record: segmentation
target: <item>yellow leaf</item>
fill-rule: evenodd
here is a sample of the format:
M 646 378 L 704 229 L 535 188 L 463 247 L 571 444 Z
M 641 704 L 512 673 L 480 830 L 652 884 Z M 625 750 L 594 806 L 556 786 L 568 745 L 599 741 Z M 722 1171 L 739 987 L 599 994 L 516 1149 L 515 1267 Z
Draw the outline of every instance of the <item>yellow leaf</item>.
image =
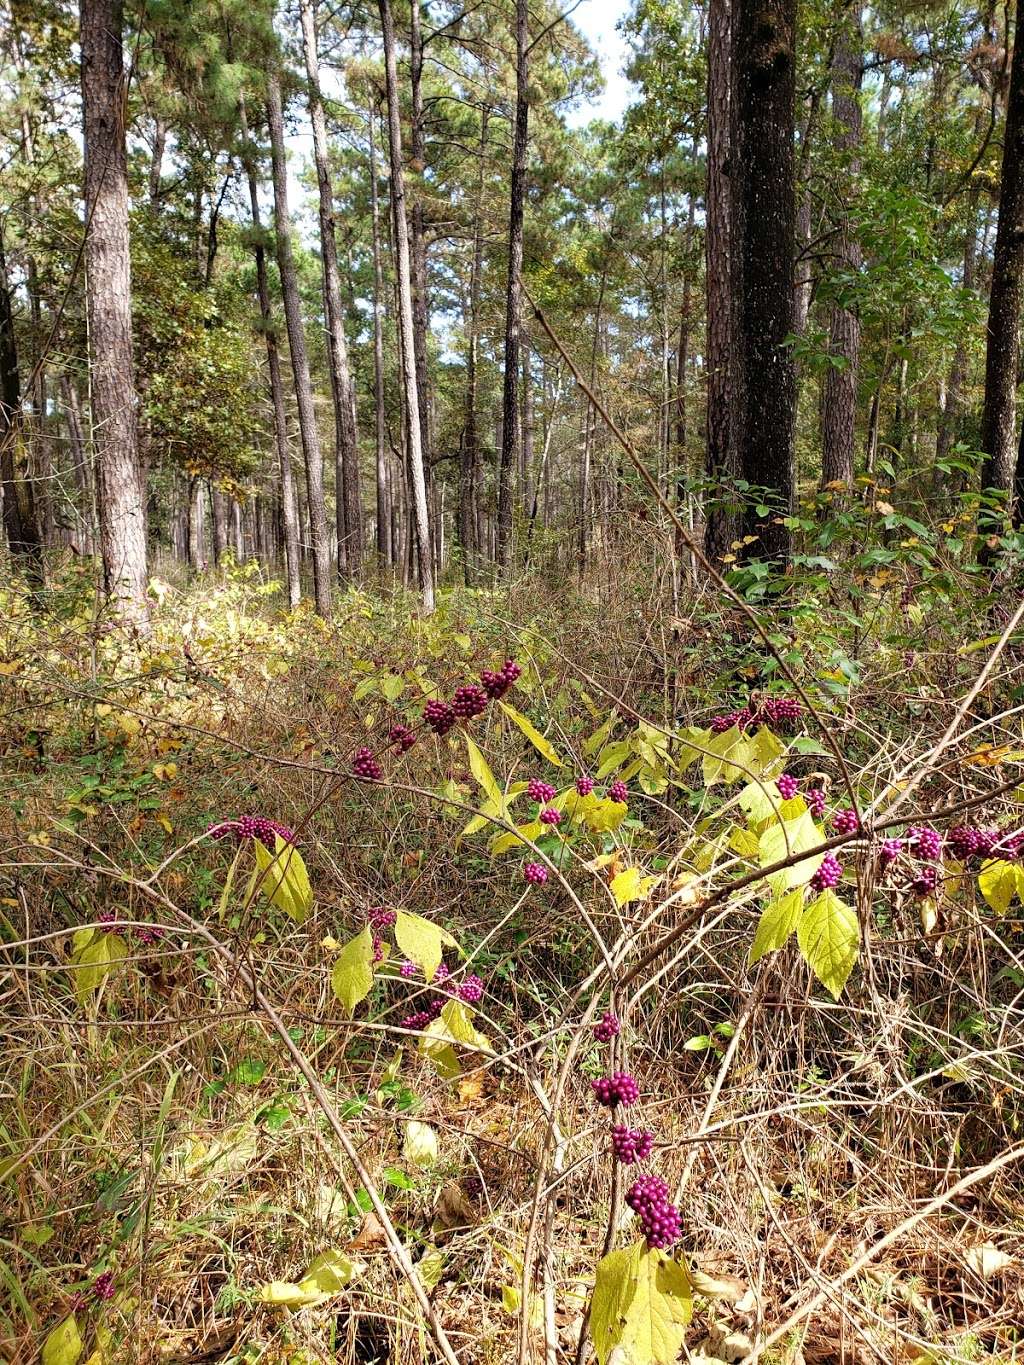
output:
M 75 1365 L 84 1348 L 75 1317 L 71 1315 L 49 1333 L 43 1346 L 42 1355 L 42 1365 Z
M 351 1013 L 369 993 L 373 985 L 373 934 L 368 924 L 363 930 L 343 948 L 334 965 L 331 975 L 332 990 L 341 1004 Z
M 439 1156 L 439 1146 L 436 1132 L 430 1125 L 413 1120 L 406 1124 L 403 1146 L 403 1156 L 414 1165 L 425 1168 L 435 1164 Z
M 475 742 L 466 733 L 465 738 L 471 772 L 492 803 L 500 809 L 503 803 L 502 793 L 490 768 Z
M 297 923 L 304 923 L 312 907 L 313 897 L 308 875 L 301 853 L 295 846 L 275 834 L 276 852 L 272 855 L 260 839 L 251 840 L 261 878 L 260 890 L 272 904 L 283 910 Z
M 420 916 L 399 909 L 394 929 L 396 941 L 405 956 L 419 966 L 428 982 L 432 981 L 441 962 L 444 946 L 458 947 L 457 941 L 438 925 Z
M 363 1264 L 332 1248 L 317 1256 L 300 1282 L 273 1281 L 263 1285 L 260 1291 L 260 1301 L 279 1308 L 295 1309 L 326 1301 L 344 1290 L 350 1282 L 365 1270 Z
M 610 882 L 610 889 L 617 903 L 620 907 L 633 901 L 646 898 L 659 879 L 655 876 L 643 876 L 638 867 L 631 867 L 619 872 Z
M 554 766 L 559 767 L 564 766 L 561 758 L 547 739 L 535 728 L 531 722 L 514 707 L 504 701 L 500 701 L 499 706 L 520 730 L 543 757 Z

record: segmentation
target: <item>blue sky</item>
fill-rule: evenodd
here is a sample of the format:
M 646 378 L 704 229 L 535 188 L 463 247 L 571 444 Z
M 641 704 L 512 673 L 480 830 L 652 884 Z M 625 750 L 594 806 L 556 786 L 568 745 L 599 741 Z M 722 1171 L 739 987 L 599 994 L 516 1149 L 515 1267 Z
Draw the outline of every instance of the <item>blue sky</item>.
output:
M 614 120 L 620 116 L 630 99 L 630 86 L 622 72 L 627 56 L 627 48 L 615 25 L 627 10 L 626 0 L 583 0 L 571 17 L 573 22 L 587 37 L 599 60 L 605 80 L 606 88 L 602 95 L 595 100 L 585 102 L 570 117 L 569 121 L 577 127 L 594 118 Z

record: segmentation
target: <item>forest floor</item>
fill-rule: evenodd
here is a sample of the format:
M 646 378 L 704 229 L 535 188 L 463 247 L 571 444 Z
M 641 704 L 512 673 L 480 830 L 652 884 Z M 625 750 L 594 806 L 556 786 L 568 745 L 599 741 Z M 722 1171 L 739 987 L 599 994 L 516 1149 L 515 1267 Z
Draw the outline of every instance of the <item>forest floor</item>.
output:
M 0 1359 L 14 1363 L 419 1361 L 439 1358 L 437 1323 L 460 1362 L 573 1361 L 585 1329 L 596 1264 L 635 1233 L 590 1083 L 608 1068 L 592 1023 L 608 1005 L 603 964 L 627 969 L 616 1063 L 636 1075 L 656 1169 L 669 1180 L 694 1296 L 683 1349 L 692 1361 L 828 1362 L 1015 1360 L 1024 1347 L 1022 910 L 1014 889 L 975 888 L 974 869 L 947 861 L 935 896 L 875 895 L 864 855 L 849 858 L 840 891 L 877 909 L 836 990 L 802 934 L 750 963 L 765 888 L 755 879 L 708 903 L 757 853 L 759 823 L 705 727 L 754 684 L 787 696 L 786 685 L 761 671 L 745 626 L 697 591 L 671 615 L 633 584 L 608 581 L 589 600 L 530 584 L 505 592 L 458 590 L 422 620 L 401 593 L 349 590 L 329 626 L 307 612 L 286 615 L 253 568 L 188 589 L 159 580 L 151 633 L 143 638 L 96 619 L 91 581 L 67 572 L 43 612 L 5 591 L 0 625 L 5 800 L 0 803 L 0 995 L 6 1046 L 0 1071 Z M 861 796 L 906 787 L 989 656 L 945 646 L 938 621 L 920 623 L 916 659 L 908 659 L 898 583 L 884 603 L 885 627 L 853 654 L 856 689 L 821 644 L 827 625 L 787 641 Z M 985 812 L 1007 828 L 1020 718 L 1005 719 L 1019 665 L 1004 651 L 988 689 L 922 783 L 906 817 L 1003 788 Z M 461 984 L 483 984 L 464 1027 L 426 1045 L 406 1015 L 430 1002 L 424 980 L 398 972 L 400 930 L 381 909 L 450 934 L 445 961 Z M 846 778 L 807 715 L 748 758 L 768 781 L 783 765 L 840 808 Z M 523 674 L 499 702 L 442 736 L 418 730 L 425 696 L 445 696 L 509 657 Z M 272 897 L 259 838 L 206 837 L 210 825 L 260 815 L 294 831 L 310 890 L 282 881 Z M 519 827 L 551 874 L 542 886 L 525 881 L 515 832 L 526 780 L 550 781 L 564 818 L 556 828 Z M 360 969 L 338 968 L 369 924 L 378 942 L 372 992 L 345 1009 Z M 384 770 L 380 781 L 355 781 L 351 755 L 369 746 Z M 383 754 L 392 724 L 409 724 L 416 746 Z M 612 812 L 605 782 L 628 783 L 626 812 Z M 420 1300 L 389 1240 L 406 1247 Z

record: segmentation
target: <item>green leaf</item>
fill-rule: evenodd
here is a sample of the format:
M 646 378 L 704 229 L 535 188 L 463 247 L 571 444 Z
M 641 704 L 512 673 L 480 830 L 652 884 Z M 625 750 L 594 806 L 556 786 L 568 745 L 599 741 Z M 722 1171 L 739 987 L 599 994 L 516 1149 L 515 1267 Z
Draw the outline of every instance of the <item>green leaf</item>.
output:
M 759 840 L 757 834 L 752 831 L 739 827 L 735 827 L 730 835 L 728 843 L 730 848 L 742 857 L 747 858 L 756 858 L 759 853 Z
M 753 827 L 762 827 L 776 817 L 781 803 L 781 798 L 774 782 L 751 782 L 742 788 L 738 795 L 737 800 L 747 817 L 749 824 Z
M 807 905 L 797 927 L 798 944 L 805 959 L 815 975 L 837 1000 L 859 955 L 859 925 L 853 908 L 844 902 L 830 889 L 825 889 L 818 897 Z
M 822 837 L 809 812 L 805 812 L 795 820 L 772 823 L 759 837 L 759 859 L 761 867 L 767 867 L 785 858 L 818 846 L 822 841 Z M 822 852 L 796 862 L 771 877 L 770 884 L 774 894 L 803 885 L 811 879 L 826 855 Z
M 725 732 L 709 737 L 702 761 L 702 773 L 705 786 L 711 786 L 719 782 L 731 783 L 748 776 L 750 749 L 748 739 L 734 726 Z
M 42 1350 L 42 1365 L 75 1365 L 84 1348 L 75 1317 L 71 1315 L 48 1334 Z
M 380 685 L 381 692 L 389 702 L 394 703 L 401 694 L 405 687 L 404 679 L 398 674 L 391 673 L 386 675 Z
M 599 1365 L 606 1365 L 614 1351 L 617 1365 L 673 1365 L 678 1356 L 692 1312 L 692 1291 L 686 1269 L 660 1249 L 647 1249 L 646 1242 L 639 1242 L 631 1248 L 610 1253 L 598 1264 L 591 1310 L 591 1332 Z
M 304 922 L 312 908 L 313 898 L 307 870 L 301 854 L 294 845 L 275 835 L 276 852 L 272 855 L 259 838 L 251 841 L 261 878 L 260 889 L 270 902 L 299 924 Z
M 489 799 L 498 809 L 497 814 L 503 806 L 503 794 L 489 766 L 475 742 L 466 734 L 464 736 L 467 749 L 470 768 L 472 774 Z
M 984 861 L 979 874 L 979 887 L 987 903 L 998 915 L 1005 915 L 1015 896 L 1022 896 L 1023 892 L 1021 870 L 1015 864 L 999 859 Z
M 601 781 L 619 768 L 630 757 L 631 749 L 628 741 L 616 741 L 605 746 L 600 755 L 599 766 L 595 775 L 595 781 Z
M 339 1002 L 351 1013 L 369 993 L 373 985 L 373 934 L 368 924 L 362 932 L 350 941 L 341 951 L 332 969 L 331 978 L 332 989 Z
M 128 950 L 124 938 L 118 934 L 91 927 L 76 932 L 73 942 L 72 961 L 75 965 L 73 980 L 75 993 L 81 1003 L 85 1002 L 93 991 L 98 990 L 106 977 L 127 955 Z
M 419 1167 L 425 1168 L 435 1164 L 439 1156 L 439 1148 L 437 1134 L 430 1125 L 412 1119 L 406 1125 L 403 1146 L 403 1155 L 406 1160 Z
M 438 925 L 417 915 L 399 910 L 394 931 L 397 944 L 407 958 L 416 963 L 422 970 L 427 981 L 432 981 L 441 961 L 444 945 L 458 948 L 456 940 Z
M 446 1003 L 439 1018 L 432 1021 L 425 1029 L 419 1045 L 421 1052 L 428 1057 L 443 1078 L 451 1079 L 460 1074 L 461 1068 L 453 1044 L 457 1043 L 476 1051 L 493 1055 L 493 1048 L 488 1038 L 476 1030 L 473 1023 L 474 1013 L 461 1001 L 453 1000 Z
M 517 832 L 502 832 L 495 837 L 490 846 L 490 852 L 492 856 L 497 856 L 523 844 L 525 838 L 535 842 L 545 831 L 545 827 L 540 821 L 534 821 L 517 827 Z
M 749 965 L 753 965 L 768 952 L 781 948 L 797 926 L 803 909 L 804 893 L 802 888 L 797 888 L 766 906 L 761 915 L 749 955 Z
M 520 730 L 543 757 L 554 766 L 559 767 L 564 766 L 562 760 L 548 740 L 538 731 L 528 719 L 512 706 L 504 701 L 500 701 L 499 706 Z
M 618 719 L 617 715 L 613 712 L 608 718 L 582 745 L 582 751 L 585 756 L 589 757 L 602 748 L 607 741 Z
M 762 726 L 753 737 L 748 740 L 749 750 L 749 767 L 755 775 L 760 776 L 766 771 L 777 767 L 780 759 L 784 757 L 787 751 L 787 745 L 767 727 Z

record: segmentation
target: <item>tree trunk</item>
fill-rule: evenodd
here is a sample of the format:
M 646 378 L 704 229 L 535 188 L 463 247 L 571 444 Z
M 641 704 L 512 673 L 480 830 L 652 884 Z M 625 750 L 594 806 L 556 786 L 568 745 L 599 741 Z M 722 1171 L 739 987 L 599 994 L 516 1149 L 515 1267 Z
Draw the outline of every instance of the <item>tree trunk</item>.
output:
M 811 148 L 820 102 L 820 92 L 815 88 L 808 100 L 808 110 L 801 137 L 798 182 L 801 188 L 797 216 L 797 250 L 798 256 L 795 269 L 796 283 L 794 330 L 797 335 L 803 335 L 806 327 L 812 292 L 813 277 L 809 249 L 811 238 L 812 214 L 812 197 L 810 183 Z
M 323 464 L 317 428 L 296 271 L 292 252 L 282 109 L 279 81 L 275 74 L 268 79 L 268 120 L 271 143 L 277 253 L 305 467 L 313 567 L 316 612 L 327 619 L 331 613 L 330 551 L 323 486 Z
M 194 572 L 202 572 L 207 567 L 205 545 L 205 481 L 194 475 L 189 490 L 188 537 L 188 553 L 189 565 Z
M 159 211 L 162 179 L 162 169 L 166 143 L 166 124 L 162 116 L 157 115 L 154 122 L 153 141 L 148 180 L 148 194 L 150 207 L 155 211 Z
M 20 377 L 12 308 L 2 236 L 0 232 L 0 481 L 2 485 L 4 530 L 13 561 L 34 587 L 42 586 L 42 548 L 35 510 L 32 485 L 23 466 L 20 430 L 22 417 Z
M 411 99 L 410 138 L 411 166 L 417 179 L 411 196 L 410 231 L 410 250 L 413 321 L 419 419 L 424 466 L 429 480 L 431 461 L 430 398 L 427 342 L 429 323 L 427 252 L 421 184 L 426 165 L 422 87 L 423 53 L 420 0 L 413 0 L 410 9 L 410 75 Z
M 362 519 L 354 390 L 351 378 L 336 245 L 333 193 L 329 174 L 326 120 L 321 93 L 313 0 L 300 0 L 300 13 L 307 82 L 308 106 L 313 135 L 313 152 L 318 185 L 319 221 L 327 334 L 327 345 L 336 430 L 336 515 L 339 578 L 357 574 L 362 559 Z
M 936 465 L 942 464 L 947 460 L 952 447 L 959 438 L 963 406 L 963 390 L 967 375 L 968 361 L 967 338 L 962 330 L 956 343 L 948 377 L 945 401 L 942 410 L 936 438 Z M 974 291 L 977 255 L 977 231 L 978 189 L 973 187 L 967 194 L 968 222 L 964 247 L 962 285 L 963 290 Z M 937 469 L 937 478 L 942 479 L 952 477 Z M 959 475 L 953 475 L 954 481 L 961 487 Z
M 1015 445 L 1016 391 L 1020 346 L 1020 319 L 1024 257 L 1024 43 L 1018 18 L 1007 98 L 998 221 L 994 251 L 988 322 L 985 382 L 980 445 L 986 456 L 982 474 L 982 487 L 993 487 L 1012 494 L 1017 456 Z
M 376 511 L 376 546 L 382 565 L 392 566 L 394 562 L 394 550 L 392 538 L 386 436 L 383 335 L 382 314 L 384 293 L 379 198 L 374 131 L 374 107 L 371 99 L 368 114 L 369 168 L 371 195 L 372 251 L 374 284 L 373 307 L 373 338 L 375 429 Z
M 382 27 L 387 93 L 391 194 L 394 224 L 394 254 L 397 282 L 403 389 L 406 408 L 406 431 L 409 449 L 408 463 L 423 607 L 428 614 L 434 610 L 434 586 L 431 542 L 420 423 L 417 419 L 420 412 L 416 368 L 408 228 L 402 160 L 402 147 L 393 19 L 390 0 L 378 0 Z
M 710 498 L 705 509 L 705 552 L 714 561 L 728 553 L 739 532 L 739 517 L 728 504 L 739 469 L 737 449 L 731 428 L 732 406 L 731 360 L 732 350 L 731 222 L 730 165 L 732 137 L 731 120 L 732 90 L 730 85 L 733 0 L 710 0 L 708 34 L 708 140 L 706 203 L 707 404 L 706 409 L 707 474 Z
M 498 476 L 497 521 L 497 559 L 500 570 L 508 570 L 511 558 L 512 520 L 512 485 L 519 443 L 518 381 L 520 359 L 521 299 L 521 273 L 523 261 L 523 233 L 528 131 L 528 0 L 516 0 L 515 23 L 516 58 L 516 101 L 511 174 L 503 390 L 503 424 Z
M 211 483 L 211 490 L 214 562 L 217 566 L 221 566 L 228 547 L 229 526 L 228 513 L 229 513 L 227 496 L 215 485 Z
M 822 487 L 835 483 L 852 487 L 860 341 L 860 319 L 854 310 L 836 301 L 831 308 L 829 358 L 822 386 Z M 863 77 L 863 33 L 860 0 L 844 0 L 831 66 L 833 146 L 840 165 L 844 164 L 853 195 L 860 172 L 860 146 L 862 126 L 860 95 Z M 844 206 L 836 242 L 837 267 L 846 275 L 857 274 L 863 258 Z
M 534 401 L 531 364 L 531 354 L 528 337 L 524 335 L 522 341 L 521 445 L 521 461 L 519 478 L 523 509 L 529 515 L 533 500 L 532 483 L 534 452 Z
M 245 545 L 243 515 L 241 503 L 236 499 L 231 500 L 231 518 L 233 549 L 236 563 L 240 565 L 245 562 Z
M 467 334 L 466 383 L 463 436 L 460 463 L 459 539 L 462 551 L 465 583 L 470 586 L 473 578 L 474 557 L 479 555 L 481 548 L 478 535 L 477 489 L 480 463 L 479 452 L 479 432 L 477 419 L 479 323 L 481 285 L 483 261 L 483 226 L 486 156 L 489 110 L 485 104 L 481 114 L 479 157 L 474 224 L 473 248 L 470 271 Z
M 75 484 L 77 518 L 81 540 L 81 551 L 90 555 L 93 551 L 92 514 L 92 481 L 79 398 L 76 386 L 66 372 L 61 374 L 60 388 L 64 417 L 68 435 L 68 444 L 72 465 L 72 476 Z
M 253 227 L 258 299 L 267 353 L 279 473 L 288 600 L 291 610 L 298 606 L 301 596 L 301 581 L 296 500 L 287 433 L 287 420 L 277 338 L 273 322 L 259 205 L 258 184 L 252 162 L 247 157 L 245 162 Z M 248 138 L 244 105 L 240 107 L 241 132 L 244 139 Z
M 92 427 L 95 443 L 100 532 L 105 591 L 123 613 L 141 624 L 147 617 L 146 588 L 147 558 L 144 493 L 138 443 L 138 408 L 133 367 L 127 171 L 124 118 L 125 95 L 122 44 L 122 0 L 80 0 L 80 31 L 84 141 L 84 168 L 86 296 L 91 354 Z
M 759 497 L 746 497 L 742 526 L 744 536 L 756 537 L 745 553 L 782 561 L 788 557 L 790 537 L 780 518 L 791 510 L 794 477 L 795 375 L 791 349 L 785 343 L 794 323 L 795 164 L 794 157 L 795 36 L 796 0 L 733 0 L 733 145 L 730 162 L 735 400 L 733 405 L 736 448 L 744 480 L 764 490 L 776 505 L 766 519 L 757 515 Z

